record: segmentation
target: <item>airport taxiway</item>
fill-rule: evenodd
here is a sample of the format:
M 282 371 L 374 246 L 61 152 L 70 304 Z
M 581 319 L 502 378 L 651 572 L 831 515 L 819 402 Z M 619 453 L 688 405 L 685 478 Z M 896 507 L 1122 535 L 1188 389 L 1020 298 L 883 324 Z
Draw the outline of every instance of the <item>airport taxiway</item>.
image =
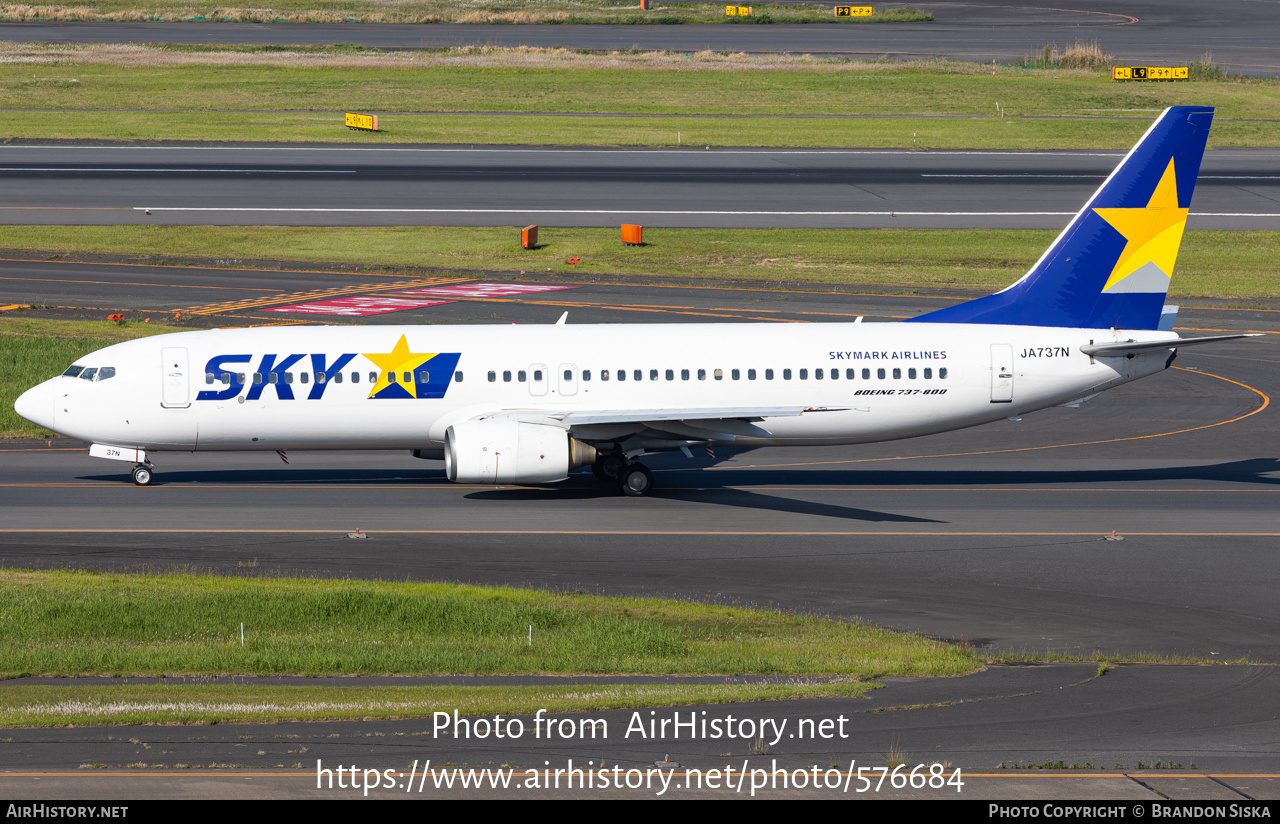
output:
M 340 146 L 308 144 L 109 144 L 79 145 L 19 143 L 0 147 L 0 173 L 6 184 L 0 199 L 0 221 L 12 224 L 384 225 L 615 226 L 627 222 L 659 227 L 969 228 L 1061 228 L 1118 163 L 1123 152 L 908 151 L 841 149 L 621 149 L 601 147 Z M 1205 154 L 1188 227 L 1195 229 L 1280 229 L 1280 149 L 1218 149 Z
M 1119 59 L 1142 65 L 1186 64 L 1209 54 L 1233 74 L 1280 75 L 1280 51 L 1273 35 L 1280 18 L 1275 4 L 1234 0 L 1206 4 L 1183 0 L 1141 0 L 1120 6 L 1095 0 L 1074 0 L 1068 8 L 1018 4 L 993 0 L 971 0 L 962 3 L 940 2 L 912 4 L 935 15 L 934 22 L 894 24 L 652 25 L 531 25 L 272 24 L 128 22 L 61 23 L 45 21 L 0 24 L 0 39 L 58 43 L 140 42 L 326 45 L 348 43 L 383 49 L 435 49 L 477 45 L 605 50 L 712 51 L 759 53 L 787 53 L 869 59 L 949 59 L 1008 62 L 1037 54 L 1051 42 L 1064 47 L 1077 40 L 1096 40 Z

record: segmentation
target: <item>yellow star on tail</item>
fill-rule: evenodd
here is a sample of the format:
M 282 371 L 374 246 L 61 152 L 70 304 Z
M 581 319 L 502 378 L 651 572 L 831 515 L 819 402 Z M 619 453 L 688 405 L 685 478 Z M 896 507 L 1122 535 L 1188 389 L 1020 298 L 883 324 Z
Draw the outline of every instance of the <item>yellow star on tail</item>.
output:
M 406 392 L 408 397 L 416 397 L 416 382 L 412 373 L 428 360 L 434 357 L 438 353 L 410 353 L 406 337 L 402 335 L 392 352 L 384 354 L 376 353 L 363 355 L 380 369 L 377 381 L 371 390 L 368 397 L 372 398 L 395 383 Z M 389 379 L 389 373 L 396 373 L 394 382 Z M 404 381 L 405 373 L 410 373 L 410 381 Z M 400 396 L 398 391 L 395 396 Z
M 1172 157 L 1145 208 L 1097 208 L 1093 210 L 1125 237 L 1127 242 L 1102 290 L 1104 293 L 1118 286 L 1117 292 L 1145 292 L 1166 291 L 1176 260 L 1189 209 L 1179 207 L 1174 161 Z M 1128 289 L 1120 283 L 1143 268 L 1148 268 Z M 1162 283 L 1152 279 L 1154 273 L 1150 272 L 1149 265 L 1153 265 L 1167 279 Z M 1153 282 L 1159 283 L 1159 287 L 1152 287 Z

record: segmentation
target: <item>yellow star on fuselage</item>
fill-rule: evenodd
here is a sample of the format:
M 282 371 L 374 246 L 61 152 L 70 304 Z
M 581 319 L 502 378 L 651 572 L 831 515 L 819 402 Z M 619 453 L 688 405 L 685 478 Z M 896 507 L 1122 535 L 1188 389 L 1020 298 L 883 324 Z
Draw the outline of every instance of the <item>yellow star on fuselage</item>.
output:
M 1189 209 L 1179 207 L 1174 161 L 1172 157 L 1145 207 L 1137 208 L 1095 208 L 1094 211 L 1125 237 L 1127 241 L 1114 266 L 1102 291 L 1106 292 L 1132 274 L 1152 263 L 1167 277 L 1171 277 L 1176 260 Z M 1128 291 L 1154 291 L 1146 288 Z
M 379 368 L 378 378 L 367 397 L 374 397 L 394 383 L 407 392 L 408 397 L 417 397 L 416 392 L 417 381 L 414 374 L 419 367 L 439 353 L 410 353 L 406 336 L 402 335 L 392 352 L 384 354 L 378 353 L 362 353 Z M 389 379 L 394 372 L 395 380 Z M 405 381 L 406 373 L 410 379 Z

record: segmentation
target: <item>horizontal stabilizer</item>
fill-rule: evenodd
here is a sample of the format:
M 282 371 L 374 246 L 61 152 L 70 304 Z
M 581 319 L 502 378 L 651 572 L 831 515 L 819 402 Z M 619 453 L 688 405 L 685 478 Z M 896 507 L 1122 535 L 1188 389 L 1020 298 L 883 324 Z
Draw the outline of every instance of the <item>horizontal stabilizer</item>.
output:
M 1261 333 L 1252 333 L 1191 338 L 1174 338 L 1158 341 L 1134 341 L 1114 343 L 1085 345 L 1080 347 L 1081 352 L 1092 357 L 1115 357 L 1160 349 L 1170 349 L 1261 336 Z

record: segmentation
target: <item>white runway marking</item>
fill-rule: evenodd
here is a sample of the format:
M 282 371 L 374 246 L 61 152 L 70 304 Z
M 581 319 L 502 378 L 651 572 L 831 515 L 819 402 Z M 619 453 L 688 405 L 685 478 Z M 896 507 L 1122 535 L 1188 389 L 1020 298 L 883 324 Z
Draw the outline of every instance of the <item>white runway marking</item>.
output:
M 1016 178 L 1039 179 L 1064 178 L 1078 178 L 1099 179 L 1107 176 L 1102 174 L 1050 174 L 1028 173 L 996 174 L 954 173 L 922 173 L 919 177 L 930 178 Z M 1280 180 L 1280 175 L 1198 175 L 1197 180 L 1213 179 L 1218 180 Z
M 149 173 L 160 172 L 205 173 L 316 174 L 355 174 L 356 170 L 288 170 L 264 169 L 182 168 L 144 167 L 136 168 L 114 167 L 0 167 L 0 172 L 129 172 Z

